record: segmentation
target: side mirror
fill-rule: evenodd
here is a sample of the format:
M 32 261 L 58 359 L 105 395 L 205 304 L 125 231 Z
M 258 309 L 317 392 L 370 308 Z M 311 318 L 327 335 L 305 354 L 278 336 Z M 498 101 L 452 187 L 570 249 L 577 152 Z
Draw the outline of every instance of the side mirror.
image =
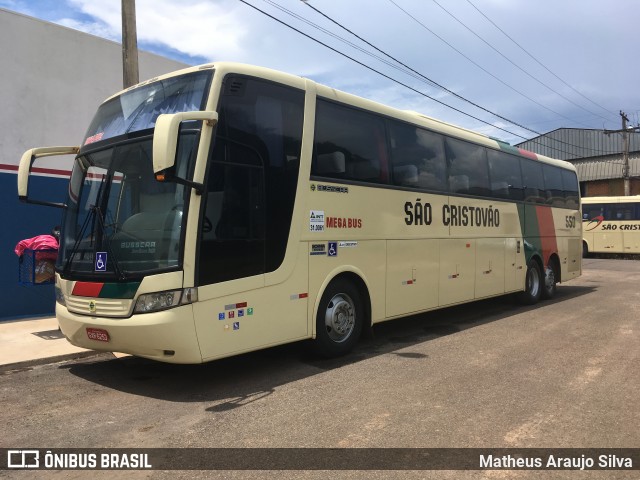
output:
M 206 126 L 212 127 L 218 122 L 218 114 L 214 111 L 192 111 L 172 114 L 162 114 L 158 116 L 155 126 L 153 144 L 153 165 L 154 173 L 160 173 L 174 167 L 177 147 L 179 127 L 182 122 L 195 120 L 204 121 Z
M 18 170 L 17 187 L 19 200 L 28 203 L 64 208 L 67 206 L 61 203 L 48 202 L 37 200 L 32 200 L 28 198 L 28 180 L 33 163 L 37 158 L 49 156 L 72 155 L 76 155 L 79 150 L 79 146 L 59 146 L 55 147 L 46 147 L 34 148 L 26 151 L 21 158 Z

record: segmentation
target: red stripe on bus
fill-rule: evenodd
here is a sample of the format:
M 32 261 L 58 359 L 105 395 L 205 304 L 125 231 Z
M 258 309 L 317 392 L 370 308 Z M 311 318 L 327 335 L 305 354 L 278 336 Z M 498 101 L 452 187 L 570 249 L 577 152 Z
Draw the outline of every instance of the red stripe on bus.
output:
M 105 283 L 86 282 L 82 282 L 78 281 L 74 286 L 72 293 L 72 295 L 78 296 L 89 297 L 98 297 Z
M 523 156 L 534 160 L 538 160 L 538 158 L 536 154 L 527 150 L 522 149 L 518 148 L 518 152 Z
M 539 231 L 544 263 L 547 266 L 550 255 L 558 251 L 557 245 L 556 234 L 552 211 L 551 207 L 541 206 L 536 206 L 536 214 L 538 222 Z

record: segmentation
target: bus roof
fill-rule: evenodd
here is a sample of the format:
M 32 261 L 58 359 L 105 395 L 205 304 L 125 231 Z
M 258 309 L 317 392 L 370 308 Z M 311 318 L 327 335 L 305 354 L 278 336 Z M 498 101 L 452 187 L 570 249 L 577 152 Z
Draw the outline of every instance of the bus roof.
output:
M 289 85 L 296 88 L 307 90 L 310 84 L 314 85 L 316 92 L 319 96 L 367 110 L 414 124 L 447 135 L 483 145 L 487 147 L 550 164 L 570 170 L 575 171 L 575 167 L 571 163 L 556 159 L 515 147 L 498 139 L 430 117 L 418 112 L 407 110 L 401 110 L 320 84 L 306 78 L 268 68 L 233 62 L 215 62 L 182 69 L 152 78 L 123 90 L 108 98 L 107 101 L 125 92 L 156 81 L 201 70 L 215 69 L 225 75 L 229 73 L 236 73 L 254 76 Z

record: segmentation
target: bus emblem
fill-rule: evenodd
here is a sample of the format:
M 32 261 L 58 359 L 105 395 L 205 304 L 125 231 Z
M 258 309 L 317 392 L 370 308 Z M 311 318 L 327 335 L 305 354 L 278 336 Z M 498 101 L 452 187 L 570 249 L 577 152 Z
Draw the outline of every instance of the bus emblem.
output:
M 596 216 L 586 225 L 585 230 L 586 231 L 594 230 L 596 228 L 604 221 L 604 216 Z

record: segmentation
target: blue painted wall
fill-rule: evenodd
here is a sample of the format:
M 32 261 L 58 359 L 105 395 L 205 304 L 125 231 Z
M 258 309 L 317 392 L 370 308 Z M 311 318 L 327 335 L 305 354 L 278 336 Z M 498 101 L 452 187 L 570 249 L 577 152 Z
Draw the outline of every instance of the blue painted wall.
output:
M 18 201 L 17 192 L 17 174 L 0 172 L 0 321 L 21 317 L 54 315 L 55 301 L 53 285 L 22 286 L 18 282 L 18 258 L 14 252 L 15 245 L 21 240 L 43 234 L 49 234 L 55 225 L 60 225 L 63 211 L 57 208 L 26 204 Z M 37 192 L 37 198 L 64 202 L 69 179 L 38 176 L 30 176 L 29 192 Z

